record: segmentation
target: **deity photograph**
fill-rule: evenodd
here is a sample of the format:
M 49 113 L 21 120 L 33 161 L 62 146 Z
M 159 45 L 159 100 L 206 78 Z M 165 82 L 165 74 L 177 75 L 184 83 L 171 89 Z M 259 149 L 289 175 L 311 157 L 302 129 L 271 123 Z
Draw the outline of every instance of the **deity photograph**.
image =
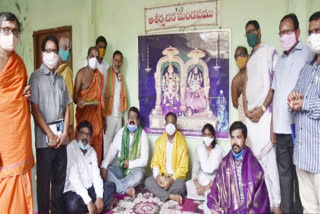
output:
M 231 34 L 230 30 L 215 30 L 211 31 L 171 34 L 147 35 L 138 37 L 139 55 L 139 98 L 141 114 L 141 122 L 144 129 L 151 134 L 161 134 L 165 126 L 164 121 L 164 116 L 169 112 L 173 112 L 179 117 L 178 128 L 185 136 L 201 136 L 201 130 L 204 124 L 211 123 L 217 131 L 217 138 L 228 138 L 229 116 L 229 91 L 230 47 Z

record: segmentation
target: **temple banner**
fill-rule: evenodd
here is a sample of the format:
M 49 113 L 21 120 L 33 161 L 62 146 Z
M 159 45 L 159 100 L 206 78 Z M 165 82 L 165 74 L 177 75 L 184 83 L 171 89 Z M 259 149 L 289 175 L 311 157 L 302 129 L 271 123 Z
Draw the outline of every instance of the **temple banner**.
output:
M 230 47 L 231 35 L 230 30 L 216 30 L 212 31 L 184 33 L 140 36 L 138 38 L 139 60 L 139 97 L 141 117 L 141 123 L 146 132 L 150 134 L 160 134 L 164 131 L 165 123 L 164 116 L 169 112 L 173 112 L 177 114 L 178 118 L 178 129 L 186 136 L 201 136 L 202 127 L 207 123 L 211 123 L 215 128 L 217 138 L 228 138 L 229 116 L 229 89 Z
M 219 26 L 219 11 L 218 0 L 211 0 L 209 1 L 185 3 L 158 7 L 145 8 L 145 32 L 155 31 L 164 29 L 179 28 L 203 26 Z

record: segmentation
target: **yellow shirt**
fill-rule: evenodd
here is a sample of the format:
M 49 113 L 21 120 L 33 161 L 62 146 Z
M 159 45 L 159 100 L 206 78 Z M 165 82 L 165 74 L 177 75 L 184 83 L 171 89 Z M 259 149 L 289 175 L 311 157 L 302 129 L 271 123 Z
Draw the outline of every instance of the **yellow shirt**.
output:
M 66 65 L 68 64 L 66 63 L 62 64 L 61 64 L 57 70 L 57 73 L 61 75 L 64 78 L 66 86 L 67 89 L 70 97 L 73 98 L 73 73 L 70 67 Z M 70 105 L 69 103 L 69 112 L 70 110 L 69 116 L 70 114 L 69 122 L 69 126 L 73 126 L 74 124 L 74 106 L 72 102 Z
M 189 161 L 189 156 L 187 146 L 184 138 L 182 134 L 178 131 L 176 131 L 173 146 L 172 154 L 171 158 L 171 162 L 174 173 L 172 177 L 175 179 L 185 179 L 188 171 Z M 151 163 L 151 168 L 156 167 L 160 170 L 160 174 L 165 174 L 166 176 L 168 175 L 166 167 L 166 162 L 167 134 L 166 132 L 158 138 L 155 144 L 155 147 L 153 157 Z

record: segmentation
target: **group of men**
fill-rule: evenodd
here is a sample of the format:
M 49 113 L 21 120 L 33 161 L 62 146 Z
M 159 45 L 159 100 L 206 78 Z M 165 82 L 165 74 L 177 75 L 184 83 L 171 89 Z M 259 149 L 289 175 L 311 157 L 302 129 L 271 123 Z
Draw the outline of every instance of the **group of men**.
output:
M 271 207 L 275 213 L 320 213 L 319 181 L 320 169 L 320 143 L 319 139 L 320 115 L 320 71 L 319 67 L 320 61 L 320 12 L 316 12 L 310 16 L 307 45 L 303 44 L 299 39 L 300 33 L 298 17 L 292 13 L 284 16 L 281 20 L 279 26 L 280 43 L 284 53 L 279 56 L 274 48 L 261 42 L 261 30 L 258 22 L 254 20 L 249 21 L 245 27 L 248 45 L 253 49 L 249 56 L 245 47 L 240 46 L 236 49 L 235 58 L 240 71 L 232 81 L 232 100 L 234 105 L 239 111 L 239 116 L 243 115 L 242 119 L 248 128 L 248 145 L 258 160 L 263 169 Z
M 129 107 L 123 77 L 120 71 L 124 55 L 119 51 L 114 52 L 110 68 L 103 60 L 108 42 L 102 37 L 98 37 L 95 46 L 89 48 L 85 64 L 77 73 L 74 86 L 72 70 L 67 65 L 71 52 L 71 41 L 63 37 L 58 41 L 55 36 L 49 35 L 44 38 L 41 45 L 42 66 L 31 75 L 28 87 L 26 69 L 23 61 L 15 52 L 20 32 L 20 23 L 13 13 L 0 13 L 0 118 L 0 133 L 6 137 L 6 143 L 0 144 L 0 207 L 10 213 L 33 213 L 32 197 L 31 170 L 34 164 L 31 142 L 30 107 L 35 123 L 35 134 L 37 165 L 37 196 L 39 213 L 65 213 L 101 213 L 110 207 L 115 192 L 135 196 L 135 187 L 143 181 L 145 168 L 148 162 L 149 150 L 147 135 L 140 125 L 140 111 L 135 107 L 131 107 L 128 112 L 128 123 L 123 126 L 123 111 Z M 245 27 L 248 44 L 253 49 L 249 57 L 244 51 L 234 54 L 239 67 L 245 74 L 240 81 L 243 99 L 244 119 L 245 125 L 241 122 L 234 122 L 230 128 L 232 149 L 221 163 L 204 207 L 205 212 L 218 213 L 260 213 L 269 212 L 271 208 L 276 213 L 290 213 L 297 212 L 316 213 L 320 213 L 320 131 L 320 12 L 316 12 L 309 19 L 308 48 L 299 39 L 300 32 L 298 18 L 293 14 L 288 14 L 280 21 L 279 32 L 283 54 L 279 57 L 273 47 L 261 43 L 261 30 L 258 22 L 254 20 L 248 22 Z M 177 129 L 177 116 L 170 111 L 165 117 L 165 131 L 156 141 L 151 166 L 153 175 L 145 179 L 145 187 L 162 201 L 170 199 L 182 203 L 182 196 L 186 193 L 185 181 L 189 166 L 189 155 L 184 137 Z M 73 103 L 77 104 L 76 113 L 76 127 L 73 122 Z M 273 112 L 270 106 L 273 100 Z

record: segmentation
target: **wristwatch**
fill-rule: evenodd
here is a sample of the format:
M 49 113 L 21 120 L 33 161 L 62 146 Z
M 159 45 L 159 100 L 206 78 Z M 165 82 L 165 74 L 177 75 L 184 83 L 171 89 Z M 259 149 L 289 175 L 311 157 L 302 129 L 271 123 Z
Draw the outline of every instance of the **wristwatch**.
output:
M 264 113 L 266 110 L 266 108 L 263 104 L 261 107 Z

